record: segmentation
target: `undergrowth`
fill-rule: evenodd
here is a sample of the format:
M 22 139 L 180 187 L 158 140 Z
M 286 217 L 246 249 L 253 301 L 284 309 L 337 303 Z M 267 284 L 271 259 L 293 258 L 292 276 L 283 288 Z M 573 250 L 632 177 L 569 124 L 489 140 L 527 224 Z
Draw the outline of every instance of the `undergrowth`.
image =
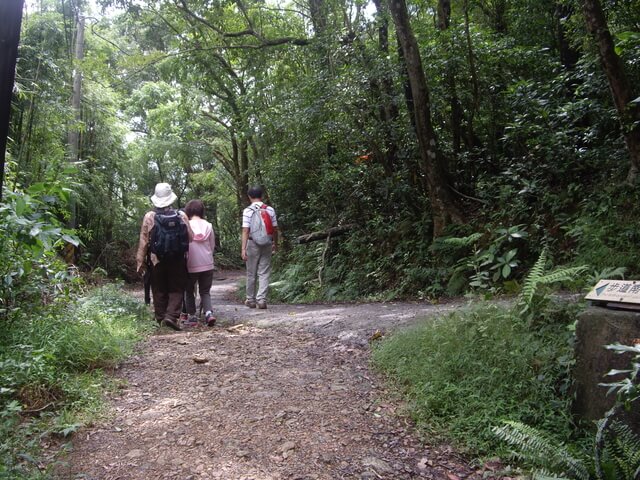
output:
M 92 422 L 100 412 L 102 396 L 109 383 L 103 371 L 113 368 L 133 351 L 134 346 L 152 327 L 147 309 L 138 301 L 125 293 L 116 285 L 106 285 L 69 304 L 64 308 L 38 308 L 34 315 L 21 314 L 11 322 L 0 339 L 2 346 L 0 357 L 0 438 L 4 439 L 0 447 L 0 478 L 45 478 L 54 464 L 39 458 L 41 446 L 51 437 L 64 438 L 82 426 Z
M 487 304 L 466 311 L 453 313 L 434 320 L 427 320 L 413 329 L 396 334 L 375 347 L 373 353 L 373 364 L 389 376 L 408 397 L 411 411 L 418 425 L 443 439 L 455 442 L 474 455 L 500 454 L 504 447 L 490 429 L 501 421 L 517 421 L 533 426 L 564 442 L 574 431 L 569 412 L 570 368 L 572 364 L 572 334 L 568 327 L 573 321 L 576 307 L 550 304 L 536 319 L 535 327 L 522 318 L 516 308 Z

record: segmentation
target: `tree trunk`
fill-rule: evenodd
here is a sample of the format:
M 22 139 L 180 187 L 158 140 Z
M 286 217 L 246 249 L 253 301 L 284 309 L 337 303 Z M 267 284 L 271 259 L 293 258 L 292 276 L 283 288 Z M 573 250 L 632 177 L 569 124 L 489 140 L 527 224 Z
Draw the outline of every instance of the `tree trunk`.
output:
M 465 0 L 463 4 L 464 24 L 465 35 L 469 68 L 471 76 L 472 88 L 472 95 L 473 101 L 472 106 L 469 110 L 468 119 L 468 123 L 466 131 L 466 144 L 469 149 L 480 147 L 481 143 L 475 133 L 474 127 L 475 115 L 479 109 L 480 105 L 479 81 L 478 80 L 476 63 L 474 50 L 470 32 L 469 9 L 468 0 Z
M 560 1 L 556 3 L 555 15 L 556 25 L 556 36 L 558 44 L 558 49 L 561 63 L 566 69 L 570 70 L 574 69 L 580 57 L 580 55 L 578 51 L 572 47 L 567 37 L 566 21 L 573 15 L 573 6 Z
M 240 181 L 241 189 L 240 195 L 245 199 L 247 198 L 246 195 L 249 188 L 249 147 L 248 142 L 246 138 L 242 138 L 239 142 L 239 149 L 240 171 L 241 175 L 239 181 Z
M 4 179 L 5 157 L 11 109 L 11 103 L 15 74 L 15 70 L 22 18 L 23 0 L 1 0 L 0 5 L 0 201 L 2 197 L 2 188 Z
M 452 147 L 455 154 L 459 154 L 462 135 L 462 120 L 463 116 L 462 107 L 457 96 L 457 88 L 454 67 L 448 63 L 444 71 L 445 83 L 448 87 L 449 91 L 450 119 L 452 138 Z M 437 23 L 438 29 L 442 32 L 447 30 L 450 24 L 451 6 L 450 0 L 439 0 L 437 11 Z M 447 45 L 450 45 L 450 39 L 447 39 Z
M 593 36 L 597 43 L 600 59 L 608 80 L 610 89 L 618 114 L 624 138 L 629 154 L 631 164 L 627 176 L 627 182 L 631 184 L 635 183 L 640 165 L 640 105 L 636 103 L 631 103 L 634 99 L 630 85 L 625 72 L 623 62 L 615 51 L 615 45 L 609 31 L 604 12 L 599 0 L 583 0 L 583 10 L 588 31 Z
M 411 28 L 405 0 L 390 0 L 389 5 L 404 55 L 413 99 L 416 125 L 416 131 L 420 153 L 420 169 L 427 182 L 433 217 L 433 237 L 441 236 L 445 227 L 451 223 L 464 223 L 464 217 L 458 205 L 457 199 L 449 184 L 449 180 L 445 162 L 441 151 L 438 146 L 438 140 L 432 124 L 430 108 L 429 92 L 416 39 Z
M 79 160 L 79 145 L 80 133 L 79 124 L 81 120 L 82 79 L 81 64 L 84 57 L 84 27 L 85 21 L 83 17 L 79 16 L 77 20 L 76 28 L 73 81 L 73 87 L 71 103 L 72 110 L 74 114 L 74 123 L 69 129 L 68 136 L 68 140 L 70 156 L 70 161 L 75 162 Z
M 393 79 L 385 72 L 379 82 L 375 79 L 371 80 L 371 88 L 377 101 L 378 109 L 377 115 L 383 130 L 384 136 L 384 152 L 380 155 L 384 160 L 384 166 L 386 173 L 390 175 L 398 169 L 398 150 L 397 137 L 395 126 L 399 116 L 399 111 L 394 99 L 394 92 Z M 387 57 L 389 53 L 389 44 L 388 11 L 380 0 L 374 0 L 374 4 L 376 8 L 376 20 L 378 27 L 378 49 L 383 57 Z
M 450 0 L 439 0 L 437 10 L 437 23 L 439 31 L 443 31 L 449 28 L 450 22 L 451 8 L 451 4 Z
M 84 57 L 84 31 L 85 19 L 79 12 L 76 27 L 73 81 L 73 87 L 71 103 L 72 110 L 74 114 L 74 123 L 70 126 L 68 134 L 69 154 L 69 161 L 72 163 L 79 161 L 80 132 L 81 112 L 82 86 L 82 77 L 81 64 Z M 77 221 L 75 194 L 71 193 L 69 208 L 70 209 L 69 228 L 75 228 Z

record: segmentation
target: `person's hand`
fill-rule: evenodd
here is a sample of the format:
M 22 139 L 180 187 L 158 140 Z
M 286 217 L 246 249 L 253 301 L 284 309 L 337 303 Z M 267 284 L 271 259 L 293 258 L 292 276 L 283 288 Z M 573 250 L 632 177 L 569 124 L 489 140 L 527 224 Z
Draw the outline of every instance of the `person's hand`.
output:
M 146 268 L 144 264 L 142 264 L 137 268 L 137 272 L 140 276 L 144 276 L 145 272 L 146 272 Z
M 274 242 L 272 245 L 272 254 L 275 254 L 277 251 L 277 246 Z
M 242 260 L 246 262 L 247 260 L 247 256 L 246 249 L 242 249 L 241 254 L 241 256 Z

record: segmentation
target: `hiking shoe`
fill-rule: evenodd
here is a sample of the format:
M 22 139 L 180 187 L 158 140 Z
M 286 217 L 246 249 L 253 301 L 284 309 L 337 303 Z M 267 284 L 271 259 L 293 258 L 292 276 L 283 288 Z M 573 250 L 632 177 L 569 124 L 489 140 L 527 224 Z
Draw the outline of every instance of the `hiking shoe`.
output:
M 246 300 L 245 301 L 245 306 L 249 307 L 250 308 L 256 308 L 256 302 L 248 299 Z
M 266 301 L 262 300 L 264 301 L 258 301 L 257 306 L 257 308 L 262 309 L 267 309 L 267 305 Z
M 162 323 L 162 325 L 166 326 L 174 330 L 179 331 L 181 330 L 181 328 L 174 320 L 167 318 L 165 318 Z
M 211 311 L 207 311 L 205 315 L 205 323 L 208 327 L 212 327 L 215 325 L 216 319 L 212 312 Z
M 186 320 L 182 322 L 182 326 L 187 328 L 194 327 L 198 326 L 198 319 L 196 315 L 189 315 L 187 319 Z

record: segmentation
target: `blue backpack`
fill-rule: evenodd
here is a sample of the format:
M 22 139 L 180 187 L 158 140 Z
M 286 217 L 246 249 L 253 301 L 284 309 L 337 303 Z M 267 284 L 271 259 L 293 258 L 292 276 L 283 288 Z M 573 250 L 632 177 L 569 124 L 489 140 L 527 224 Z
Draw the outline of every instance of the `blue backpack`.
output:
M 155 212 L 155 223 L 151 233 L 150 246 L 150 251 L 156 255 L 160 260 L 169 259 L 183 258 L 189 249 L 189 243 L 188 228 L 181 215 L 175 210 L 164 210 Z

